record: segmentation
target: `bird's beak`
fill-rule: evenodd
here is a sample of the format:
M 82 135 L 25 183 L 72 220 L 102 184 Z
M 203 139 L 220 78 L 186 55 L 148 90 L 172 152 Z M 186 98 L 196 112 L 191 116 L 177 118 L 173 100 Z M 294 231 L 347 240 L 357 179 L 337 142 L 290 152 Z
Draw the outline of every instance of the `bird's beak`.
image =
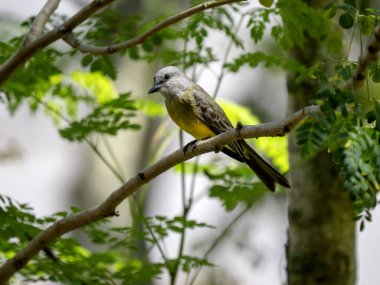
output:
M 148 94 L 154 93 L 158 91 L 159 91 L 159 90 L 161 86 L 157 85 L 154 85 L 153 87 L 149 89 Z

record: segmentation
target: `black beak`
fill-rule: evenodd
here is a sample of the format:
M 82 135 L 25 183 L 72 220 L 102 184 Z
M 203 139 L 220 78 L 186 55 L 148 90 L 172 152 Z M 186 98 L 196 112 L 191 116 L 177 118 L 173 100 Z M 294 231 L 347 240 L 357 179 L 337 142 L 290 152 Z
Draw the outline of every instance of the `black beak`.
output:
M 154 85 L 153 87 L 149 89 L 148 94 L 154 93 L 158 91 L 159 91 L 160 87 L 161 86 Z

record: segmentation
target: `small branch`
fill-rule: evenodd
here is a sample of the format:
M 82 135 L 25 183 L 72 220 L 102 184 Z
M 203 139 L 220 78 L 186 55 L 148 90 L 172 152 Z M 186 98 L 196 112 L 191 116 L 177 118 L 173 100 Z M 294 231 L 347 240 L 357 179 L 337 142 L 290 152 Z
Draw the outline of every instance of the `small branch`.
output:
M 153 35 L 166 28 L 190 16 L 205 10 L 211 9 L 220 6 L 237 2 L 247 1 L 245 0 L 212 0 L 214 1 L 209 1 L 190 8 L 176 15 L 172 16 L 161 22 L 147 31 L 136 37 L 124 42 L 112 45 L 106 46 L 96 46 L 82 43 L 75 37 L 73 33 L 65 34 L 62 38 L 64 41 L 74 48 L 77 49 L 83 53 L 89 53 L 98 55 L 105 54 L 109 54 L 140 44 Z
M 48 0 L 36 17 L 32 25 L 31 29 L 26 38 L 23 44 L 24 46 L 27 45 L 43 34 L 44 29 L 46 24 L 55 10 L 57 9 L 59 4 L 61 0 Z
M 66 21 L 60 26 L 45 34 L 37 38 L 28 44 L 23 46 L 4 63 L 0 67 L 0 85 L 6 81 L 16 69 L 22 65 L 37 52 L 59 39 L 62 38 L 74 47 L 79 49 L 82 48 L 86 51 L 90 47 L 90 50 L 95 54 L 113 53 L 118 50 L 128 48 L 139 44 L 149 37 L 165 28 L 198 12 L 224 5 L 236 2 L 241 2 L 247 0 L 215 0 L 204 3 L 184 11 L 177 15 L 170 17 L 144 33 L 126 42 L 106 47 L 98 47 L 84 46 L 77 40 L 71 32 L 73 29 L 86 20 L 96 12 L 115 1 L 116 0 L 95 0 L 83 8 L 77 13 Z
M 6 261 L 0 268 L 0 285 L 6 284 L 11 277 L 19 270 L 25 266 L 39 251 L 44 249 L 56 239 L 67 233 L 79 228 L 107 217 L 115 215 L 117 206 L 124 200 L 141 187 L 169 169 L 180 163 L 188 160 L 196 156 L 219 149 L 224 145 L 241 138 L 250 138 L 282 136 L 291 131 L 292 128 L 308 115 L 320 111 L 319 106 L 308 106 L 289 116 L 285 120 L 252 126 L 244 126 L 240 129 L 231 129 L 217 136 L 207 140 L 199 142 L 193 151 L 185 153 L 180 149 L 170 154 L 151 166 L 140 172 L 126 183 L 112 193 L 104 202 L 93 208 L 85 210 L 62 219 L 54 223 L 38 235 L 23 249 L 16 254 L 13 258 Z
M 368 45 L 366 53 L 359 58 L 359 60 L 357 68 L 351 82 L 350 82 L 345 86 L 347 87 L 351 87 L 351 85 L 354 90 L 357 90 L 361 88 L 366 77 L 368 68 L 371 63 L 376 61 L 378 59 L 378 55 L 380 50 L 380 26 L 376 26 L 373 37 Z
M 77 26 L 86 20 L 95 13 L 101 9 L 115 1 L 116 0 L 94 0 L 83 8 L 73 16 L 67 20 L 60 26 L 41 36 L 30 42 L 26 45 L 24 45 L 15 53 L 4 63 L 0 67 L 0 85 L 6 81 L 10 77 L 14 71 L 22 65 L 30 58 L 36 53 L 50 44 L 61 38 L 65 33 L 69 32 Z

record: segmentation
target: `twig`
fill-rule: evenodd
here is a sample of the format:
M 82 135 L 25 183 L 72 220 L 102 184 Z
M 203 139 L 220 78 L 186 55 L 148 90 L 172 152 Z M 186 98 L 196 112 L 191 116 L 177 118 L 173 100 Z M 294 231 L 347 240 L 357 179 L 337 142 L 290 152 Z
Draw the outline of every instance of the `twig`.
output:
M 116 0 L 95 0 L 90 3 L 84 7 L 74 15 L 58 27 L 48 32 L 37 38 L 28 44 L 23 46 L 15 53 L 4 63 L 0 67 L 0 85 L 6 81 L 10 77 L 14 71 L 22 65 L 37 52 L 62 37 L 64 34 L 69 32 L 77 26 L 86 20 L 95 13 L 104 7 L 115 1 Z
M 364 55 L 360 56 L 357 68 L 351 82 L 348 82 L 346 86 L 347 88 L 351 86 L 355 90 L 360 89 L 366 77 L 367 71 L 370 64 L 374 62 L 378 59 L 378 55 L 380 51 L 380 25 L 375 28 L 373 37 L 368 45 L 366 53 Z
M 95 13 L 101 9 L 115 1 L 116 0 L 94 0 L 89 4 L 82 8 L 81 10 L 58 27 L 37 38 L 28 44 L 23 46 L 4 63 L 0 67 L 0 85 L 6 81 L 11 76 L 14 71 L 22 65 L 37 52 L 59 39 L 64 38 L 66 42 L 70 43 L 75 47 L 79 49 L 82 45 L 74 36 L 71 32 L 76 27 L 86 20 Z M 128 41 L 113 46 L 105 47 L 95 47 L 94 53 L 97 54 L 102 54 L 102 49 L 106 49 L 108 54 L 121 49 L 125 49 L 139 44 L 149 37 L 167 27 L 201 11 L 232 3 L 245 1 L 247 0 L 213 0 L 191 8 L 182 12 L 177 15 L 170 17 L 144 33 Z
M 126 183 L 112 193 L 107 199 L 97 206 L 87 210 L 82 211 L 62 219 L 54 223 L 38 235 L 23 249 L 16 254 L 13 258 L 6 261 L 0 268 L 0 285 L 5 285 L 15 273 L 22 268 L 40 251 L 59 237 L 74 230 L 107 217 L 117 215 L 116 208 L 121 202 L 137 190 L 142 186 L 174 166 L 180 163 L 202 154 L 220 149 L 220 147 L 237 139 L 250 138 L 282 136 L 291 131 L 291 129 L 309 114 L 320 111 L 319 106 L 308 106 L 289 116 L 285 120 L 266 123 L 254 126 L 244 126 L 240 129 L 231 129 L 217 136 L 198 143 L 196 148 L 193 151 L 184 153 L 182 149 L 176 151 L 163 158 L 158 162 L 142 171 L 132 178 Z
M 23 44 L 24 46 L 27 45 L 43 34 L 44 29 L 46 24 L 55 10 L 57 9 L 59 4 L 61 0 L 48 0 L 44 6 L 40 11 L 36 17 L 28 34 Z
M 213 0 L 198 5 L 190 8 L 176 15 L 170 17 L 161 22 L 153 27 L 147 31 L 136 37 L 121 43 L 116 44 L 107 46 L 96 46 L 82 43 L 75 37 L 73 33 L 68 33 L 63 36 L 63 40 L 74 48 L 77 49 L 83 53 L 89 53 L 98 55 L 105 54 L 110 54 L 118 51 L 124 49 L 140 44 L 148 38 L 169 26 L 170 26 L 190 16 L 205 10 L 211 9 L 220 6 L 237 2 L 247 1 L 245 0 Z

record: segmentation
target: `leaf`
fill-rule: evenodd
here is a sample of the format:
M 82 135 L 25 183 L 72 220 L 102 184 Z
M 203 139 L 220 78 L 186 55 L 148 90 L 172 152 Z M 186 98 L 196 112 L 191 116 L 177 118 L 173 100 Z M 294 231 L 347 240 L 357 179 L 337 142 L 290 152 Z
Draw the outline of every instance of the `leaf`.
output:
M 325 17 L 329 18 L 329 19 L 333 18 L 336 14 L 338 8 L 337 4 L 333 2 L 333 3 L 326 4 L 324 7 Z
M 350 13 L 346 12 L 339 17 L 339 25 L 344 29 L 350 29 L 354 25 L 355 21 L 353 17 Z
M 299 126 L 296 130 L 296 134 L 297 142 L 301 147 L 301 156 L 306 159 L 311 157 L 323 149 L 327 147 L 328 135 L 329 131 L 331 128 L 330 123 L 326 119 L 321 116 L 316 115 L 309 119 Z
M 270 7 L 271 7 L 274 1 L 275 0 L 259 0 L 259 3 L 265 7 L 269 8 Z
M 323 64 L 321 62 L 314 64 L 312 67 L 308 68 L 301 72 L 299 76 L 297 77 L 295 82 L 296 84 L 300 84 L 302 82 L 307 79 L 314 79 L 312 80 L 318 79 L 320 75 L 319 76 L 320 70 L 319 72 L 320 66 Z
M 375 83 L 380 83 L 380 63 L 378 62 L 374 62 L 376 63 L 371 64 L 369 68 L 369 74 L 372 79 Z
M 88 54 L 84 56 L 81 61 L 81 65 L 84 67 L 86 67 L 90 65 L 93 61 L 93 57 L 94 58 L 91 54 Z
M 225 209 L 230 212 L 235 209 L 240 202 L 249 205 L 251 205 L 259 200 L 263 195 L 266 191 L 264 187 L 258 187 L 252 183 L 249 187 L 242 185 L 231 185 L 227 186 L 219 185 L 218 184 L 214 185 L 210 188 L 209 193 L 210 197 L 218 198 L 222 203 Z
M 351 198 L 354 202 L 354 208 L 356 216 L 360 215 L 365 211 L 369 213 L 369 210 L 375 207 L 377 203 L 376 194 L 380 185 L 380 162 L 378 158 L 380 154 L 380 146 L 376 140 L 378 135 L 373 136 L 373 130 L 367 129 L 363 129 L 356 125 L 347 125 L 346 136 L 341 139 L 335 148 L 333 153 L 334 161 L 340 167 L 342 176 L 344 180 L 344 189 L 350 194 Z M 366 213 L 365 218 L 371 220 L 371 215 Z
M 271 12 L 270 10 L 264 9 L 255 9 L 250 15 L 249 22 L 248 20 L 247 28 L 250 28 L 250 33 L 252 40 L 253 38 L 254 43 L 257 43 L 262 40 L 266 27 L 269 23 L 269 16 Z
M 122 94 L 117 98 L 109 101 L 97 107 L 87 116 L 79 121 L 74 121 L 67 127 L 59 131 L 62 137 L 71 141 L 82 141 L 90 135 L 94 133 L 101 134 L 116 135 L 119 130 L 126 129 L 130 129 L 134 130 L 139 129 L 139 125 L 131 123 L 129 118 L 135 116 L 135 109 L 134 102 L 129 99 L 130 95 L 131 94 L 128 93 Z
M 105 75 L 109 76 L 111 79 L 115 80 L 116 78 L 116 69 L 112 60 L 110 56 L 106 55 L 99 57 L 91 62 L 90 67 L 90 71 L 93 72 L 100 72 Z
M 367 113 L 366 116 L 368 123 L 375 123 L 375 125 L 374 129 L 378 132 L 380 132 L 380 102 L 374 99 L 373 102 L 374 105 L 372 110 Z
M 183 255 L 185 256 L 181 256 L 180 260 L 179 260 L 181 267 L 183 271 L 189 273 L 191 270 L 199 268 L 206 266 L 212 266 L 214 265 L 207 260 L 207 259 L 195 257 L 196 256 Z
M 376 22 L 376 18 L 374 15 L 370 15 L 364 16 L 366 15 L 360 15 L 359 19 L 360 31 L 365 35 L 371 35 L 373 32 L 375 28 Z
M 235 58 L 233 62 L 225 64 L 225 67 L 232 72 L 236 72 L 243 66 L 248 65 L 252 68 L 256 67 L 260 64 L 263 64 L 265 68 L 276 67 L 281 67 L 286 70 L 293 71 L 291 72 L 304 71 L 304 66 L 296 60 L 290 59 L 288 57 L 270 54 L 267 54 L 261 51 L 256 52 L 250 52 L 240 55 L 239 57 Z
M 327 38 L 328 34 L 333 32 L 329 20 L 322 15 L 318 10 L 311 6 L 306 5 L 304 2 L 295 0 L 279 0 L 277 3 L 278 10 L 283 22 L 283 33 L 276 39 L 282 47 L 289 49 L 294 46 L 297 46 L 302 49 L 305 48 L 305 35 L 307 35 L 319 42 Z

